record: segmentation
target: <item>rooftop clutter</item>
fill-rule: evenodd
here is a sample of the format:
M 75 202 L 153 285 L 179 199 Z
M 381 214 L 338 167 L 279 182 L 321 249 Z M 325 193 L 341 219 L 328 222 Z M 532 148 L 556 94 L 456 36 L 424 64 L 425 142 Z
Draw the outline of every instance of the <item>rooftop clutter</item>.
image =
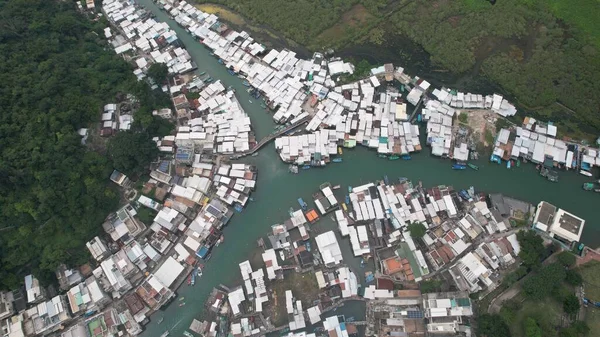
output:
M 216 153 L 229 154 L 248 151 L 255 142 L 251 129 L 250 119 L 244 111 L 232 91 L 226 91 L 219 80 L 200 90 L 197 110 L 201 116 L 189 120 L 186 126 L 179 126 L 175 139 L 177 146 L 192 149 L 197 148 L 202 150 Z M 182 151 L 180 158 L 189 160 L 191 153 Z

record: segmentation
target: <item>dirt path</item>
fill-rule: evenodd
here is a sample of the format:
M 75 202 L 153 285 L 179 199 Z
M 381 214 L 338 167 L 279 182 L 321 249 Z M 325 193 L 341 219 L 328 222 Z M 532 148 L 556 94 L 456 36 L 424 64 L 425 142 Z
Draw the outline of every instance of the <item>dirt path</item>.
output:
M 493 314 L 498 314 L 503 304 L 507 301 L 515 297 L 521 290 L 520 284 L 518 287 L 512 287 L 510 288 L 506 291 L 502 293 L 497 297 L 493 300 L 488 308 L 488 313 Z

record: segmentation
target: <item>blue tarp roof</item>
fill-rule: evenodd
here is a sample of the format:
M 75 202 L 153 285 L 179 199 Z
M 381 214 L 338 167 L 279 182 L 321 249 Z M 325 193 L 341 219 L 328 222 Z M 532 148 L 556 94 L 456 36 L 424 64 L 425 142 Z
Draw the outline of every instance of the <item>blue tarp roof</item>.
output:
M 199 257 L 202 258 L 206 257 L 206 256 L 208 252 L 208 247 L 204 246 L 200 248 L 200 250 L 195 254 Z

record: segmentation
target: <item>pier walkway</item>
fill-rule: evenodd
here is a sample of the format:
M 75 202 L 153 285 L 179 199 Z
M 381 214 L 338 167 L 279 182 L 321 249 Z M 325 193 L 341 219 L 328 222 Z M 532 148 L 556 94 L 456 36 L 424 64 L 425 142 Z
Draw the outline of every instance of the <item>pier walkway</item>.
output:
M 299 127 L 304 124 L 305 124 L 313 117 L 309 115 L 303 118 L 295 123 L 290 125 L 267 136 L 262 139 L 251 149 L 245 152 L 234 155 L 229 158 L 231 159 L 238 159 L 253 154 L 259 150 L 264 146 L 276 138 Z

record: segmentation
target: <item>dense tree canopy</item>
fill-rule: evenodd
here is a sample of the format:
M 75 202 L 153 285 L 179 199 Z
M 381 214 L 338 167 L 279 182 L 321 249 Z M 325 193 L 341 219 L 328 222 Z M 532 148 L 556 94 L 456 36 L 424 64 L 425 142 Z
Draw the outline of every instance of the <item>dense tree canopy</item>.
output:
M 533 318 L 530 317 L 525 320 L 524 324 L 524 328 L 526 337 L 542 337 L 542 330 L 537 323 Z
M 558 262 L 567 267 L 570 267 L 576 264 L 576 258 L 574 254 L 568 251 L 563 251 L 557 254 L 557 258 Z
M 138 175 L 144 172 L 152 160 L 156 158 L 158 154 L 158 149 L 155 142 L 151 139 L 147 133 L 143 132 L 126 131 L 120 132 L 115 136 L 109 140 L 108 147 L 108 153 L 113 162 L 115 169 L 119 170 L 127 175 Z
M 147 75 L 156 83 L 159 85 L 163 84 L 167 79 L 168 77 L 169 71 L 167 65 L 163 63 L 153 63 L 148 69 Z
M 477 328 L 478 336 L 487 337 L 511 337 L 510 331 L 508 326 L 501 316 L 497 315 L 484 314 L 478 317 Z
M 581 286 L 583 283 L 583 279 L 581 275 L 575 270 L 567 270 L 566 273 L 565 282 L 570 285 L 575 286 Z
M 106 157 L 94 152 L 86 152 L 76 131 L 100 120 L 101 106 L 113 100 L 118 92 L 138 94 L 138 88 L 150 90 L 137 82 L 129 65 L 104 46 L 100 34 L 104 25 L 94 24 L 77 13 L 73 2 L 41 0 L 0 0 L 0 288 L 12 288 L 22 281 L 23 273 L 34 272 L 41 280 L 48 280 L 59 263 L 64 262 L 73 264 L 87 261 L 86 241 L 99 232 L 100 224 L 109 212 L 118 206 L 118 194 L 107 182 L 113 166 Z
M 424 224 L 420 222 L 415 222 L 410 224 L 409 223 L 408 227 L 411 237 L 416 238 L 420 238 L 424 236 L 426 232 L 426 228 Z
M 570 293 L 563 301 L 563 308 L 566 314 L 573 316 L 577 314 L 580 308 L 580 303 L 578 299 L 575 295 L 571 294 Z
M 521 247 L 519 254 L 519 256 L 522 260 L 524 265 L 528 268 L 536 268 L 540 265 L 541 261 L 544 251 L 543 240 L 538 234 L 533 231 L 525 230 L 517 233 L 517 238 Z
M 532 300 L 540 300 L 552 293 L 556 289 L 560 289 L 565 278 L 566 274 L 564 267 L 556 262 L 542 267 L 538 271 L 523 282 L 523 290 L 525 295 Z

